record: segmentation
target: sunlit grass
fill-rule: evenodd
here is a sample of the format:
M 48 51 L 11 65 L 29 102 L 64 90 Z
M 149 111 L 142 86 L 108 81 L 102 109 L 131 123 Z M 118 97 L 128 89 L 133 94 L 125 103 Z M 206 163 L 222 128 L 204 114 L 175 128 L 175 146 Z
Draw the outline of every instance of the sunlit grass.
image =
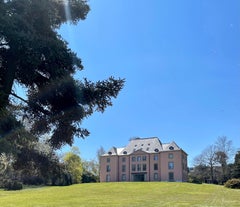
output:
M 212 185 L 200 185 L 185 183 L 152 182 L 154 183 L 108 183 L 86 184 L 82 184 L 63 187 L 47 187 L 27 189 L 20 191 L 6 191 L 0 190 L 0 206 L 3 207 L 81 207 L 88 206 L 96 207 L 101 206 L 108 207 L 112 206 L 121 207 L 121 206 L 128 207 L 148 207 L 157 207 L 161 206 L 166 207 L 173 207 L 188 206 L 201 207 L 205 206 L 212 207 L 223 207 L 240 206 L 239 197 L 240 199 L 240 190 L 227 189 L 222 186 Z

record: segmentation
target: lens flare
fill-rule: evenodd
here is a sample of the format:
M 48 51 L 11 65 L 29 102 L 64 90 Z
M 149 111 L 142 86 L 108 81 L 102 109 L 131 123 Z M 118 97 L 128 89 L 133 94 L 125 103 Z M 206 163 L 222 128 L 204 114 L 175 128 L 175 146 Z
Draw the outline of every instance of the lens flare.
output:
M 73 18 L 71 18 L 71 13 L 69 5 L 69 0 L 65 0 L 64 3 L 65 14 L 67 21 L 69 21 Z

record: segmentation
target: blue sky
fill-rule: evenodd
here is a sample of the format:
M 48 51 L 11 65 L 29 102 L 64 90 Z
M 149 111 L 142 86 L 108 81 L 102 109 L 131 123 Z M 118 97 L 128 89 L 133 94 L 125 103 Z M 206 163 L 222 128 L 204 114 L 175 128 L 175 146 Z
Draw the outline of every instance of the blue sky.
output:
M 240 1 L 236 0 L 149 0 L 89 0 L 91 10 L 86 20 L 80 22 L 76 25 L 64 25 L 59 32 L 69 43 L 69 47 L 76 52 L 83 62 L 85 70 L 76 74 L 76 78 L 81 80 L 84 76 L 93 81 L 105 79 L 111 76 L 125 78 L 126 82 L 124 89 L 120 93 L 118 98 L 113 101 L 114 105 L 110 107 L 102 114 L 97 112 L 83 122 L 83 126 L 89 129 L 91 135 L 84 140 L 76 139 L 74 145 L 78 146 L 84 159 L 94 159 L 97 151 L 102 145 L 106 151 L 112 146 L 121 147 L 126 145 L 131 137 L 159 137 L 163 143 L 174 141 L 189 154 L 189 164 L 191 165 L 193 158 L 209 145 L 214 143 L 219 136 L 226 136 L 233 141 L 234 148 L 240 148 L 240 11 Z

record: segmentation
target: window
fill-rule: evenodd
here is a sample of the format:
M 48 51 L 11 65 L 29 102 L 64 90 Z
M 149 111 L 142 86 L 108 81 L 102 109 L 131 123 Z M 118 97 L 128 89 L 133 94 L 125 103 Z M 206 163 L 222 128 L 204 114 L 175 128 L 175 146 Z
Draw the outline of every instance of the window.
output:
M 126 172 L 126 165 L 122 165 L 122 172 Z
M 141 156 L 137 156 L 137 161 L 140 162 L 141 160 Z
M 132 164 L 132 171 L 136 171 L 136 165 L 134 164 Z
M 108 173 L 106 176 L 106 182 L 110 182 L 111 180 L 110 175 Z
M 157 149 L 154 149 L 155 152 L 159 152 L 159 149 L 155 148 Z
M 158 164 L 156 163 L 154 163 L 154 170 L 158 170 Z
M 147 165 L 145 164 L 142 165 L 142 170 L 145 171 L 147 170 Z
M 174 173 L 173 172 L 169 172 L 169 181 L 174 181 Z
M 169 162 L 168 165 L 168 169 L 174 169 L 174 163 L 173 162 Z
M 169 159 L 173 159 L 173 153 L 169 153 L 168 156 Z
M 137 164 L 137 171 L 141 171 L 141 164 Z
M 126 174 L 122 174 L 122 181 L 126 181 Z
M 157 161 L 158 159 L 158 155 L 154 155 L 154 160 Z
M 110 162 L 110 158 L 108 157 L 107 159 L 107 163 L 109 163 Z
M 122 157 L 122 162 L 126 162 L 126 157 Z
M 132 157 L 132 162 L 135 162 L 136 161 L 136 157 Z
M 157 181 L 158 179 L 158 173 L 154 173 L 154 180 Z
M 106 171 L 109 172 L 111 171 L 110 166 L 111 165 L 107 165 L 106 167 Z
M 142 156 L 142 161 L 146 161 L 146 156 Z

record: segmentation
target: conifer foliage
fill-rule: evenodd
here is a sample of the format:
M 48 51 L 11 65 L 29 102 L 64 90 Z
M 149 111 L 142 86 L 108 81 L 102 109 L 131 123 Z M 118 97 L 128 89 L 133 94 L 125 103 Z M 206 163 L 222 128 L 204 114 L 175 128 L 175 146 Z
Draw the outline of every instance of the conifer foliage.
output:
M 63 24 L 70 21 L 73 24 L 85 19 L 90 10 L 89 6 L 85 0 L 0 0 L 0 119 L 4 117 L 0 124 L 0 138 L 3 138 L 20 125 L 19 120 L 28 120 L 28 125 L 29 129 L 33 135 L 38 136 L 46 133 L 51 134 L 49 141 L 52 147 L 59 148 L 66 144 L 72 144 L 74 136 L 82 137 L 83 138 L 89 135 L 89 131 L 81 127 L 82 120 L 96 111 L 104 112 L 105 108 L 112 105 L 111 98 L 116 98 L 119 92 L 123 87 L 124 83 L 124 79 L 115 79 L 113 76 L 108 79 L 94 83 L 86 79 L 80 80 L 76 80 L 73 75 L 78 71 L 84 70 L 81 60 L 68 46 L 67 42 L 57 33 L 57 29 Z M 26 96 L 17 95 L 16 86 L 23 87 L 26 92 Z M 66 13 L 66 7 L 71 13 L 71 20 Z

